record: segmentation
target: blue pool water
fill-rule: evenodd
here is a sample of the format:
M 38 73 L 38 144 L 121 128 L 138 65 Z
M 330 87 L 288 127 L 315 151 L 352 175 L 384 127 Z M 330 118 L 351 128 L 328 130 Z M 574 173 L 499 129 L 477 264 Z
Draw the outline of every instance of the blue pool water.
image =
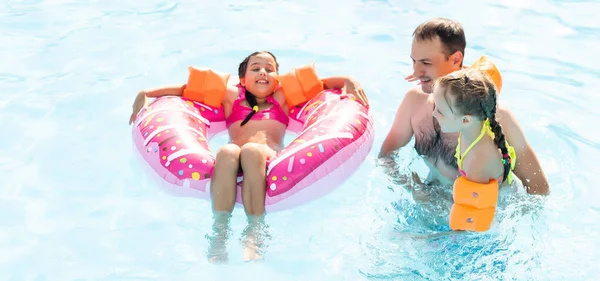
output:
M 597 54 L 600 44 L 599 2 L 522 0 L 445 2 L 356 0 L 332 1 L 157 1 L 7 0 L 0 7 L 0 190 L 0 280 L 599 280 L 600 242 L 600 192 L 596 185 L 600 153 L 599 113 L 600 61 Z M 376 123 L 376 143 L 364 164 L 346 183 L 327 197 L 295 209 L 267 215 L 270 237 L 264 263 L 243 263 L 239 236 L 246 222 L 242 210 L 236 210 L 232 221 L 233 235 L 229 242 L 230 263 L 223 265 L 209 264 L 205 258 L 211 221 L 210 202 L 167 196 L 151 181 L 133 155 L 128 120 L 134 95 L 143 88 L 185 81 L 190 63 L 236 74 L 238 63 L 250 52 L 264 49 L 275 52 L 283 72 L 315 60 L 319 75 L 348 74 L 359 79 L 370 97 Z M 388 182 L 374 160 L 405 91 L 412 85 L 402 79 L 411 72 L 410 48 L 412 31 L 421 21 L 438 16 L 450 17 L 463 23 L 467 36 L 466 63 L 484 54 L 492 58 L 504 75 L 503 100 L 518 118 L 550 181 L 552 193 L 548 198 L 532 198 L 519 189 L 503 193 L 497 220 L 492 230 L 483 234 L 447 234 L 446 204 L 417 205 L 405 190 Z M 401 151 L 403 167 L 425 176 L 425 166 L 409 148 Z M 225 141 L 219 138 L 210 145 L 216 147 Z

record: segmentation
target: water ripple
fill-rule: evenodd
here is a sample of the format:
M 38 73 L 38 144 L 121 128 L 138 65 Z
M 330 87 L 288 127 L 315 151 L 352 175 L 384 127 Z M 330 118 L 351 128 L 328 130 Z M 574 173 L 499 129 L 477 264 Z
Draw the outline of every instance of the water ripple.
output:
M 179 5 L 178 3 L 161 3 L 163 4 L 157 6 L 152 10 L 142 12 L 138 12 L 137 14 L 142 15 L 155 14 L 159 14 L 168 13 L 173 11 L 176 10 Z
M 8 13 L 0 14 L 0 62 L 0 118 L 4 121 L 0 141 L 0 228 L 0 275 L 10 280 L 141 279 L 184 280 L 200 276 L 205 280 L 240 280 L 256 274 L 263 280 L 481 280 L 491 276 L 504 280 L 534 280 L 538 279 L 599 280 L 594 266 L 600 258 L 593 248 L 600 240 L 598 193 L 593 183 L 599 169 L 600 145 L 597 132 L 589 128 L 600 121 L 597 110 L 600 73 L 595 49 L 600 48 L 599 25 L 594 16 L 599 4 L 592 1 L 470 1 L 457 5 L 442 1 L 355 0 L 339 1 L 190 1 L 151 0 L 147 2 L 50 0 L 7 1 Z M 242 210 L 236 209 L 232 223 L 232 237 L 228 245 L 230 264 L 211 266 L 205 257 L 208 242 L 203 238 L 211 228 L 210 201 L 165 196 L 136 161 L 131 146 L 131 128 L 126 125 L 134 96 L 140 89 L 174 83 L 185 83 L 188 65 L 206 66 L 236 74 L 239 62 L 251 52 L 263 49 L 274 51 L 283 71 L 314 61 L 320 76 L 351 75 L 358 79 L 370 95 L 378 132 L 372 154 L 346 183 L 327 197 L 287 212 L 268 214 L 267 219 L 272 236 L 264 263 L 248 264 L 242 261 L 241 233 L 246 223 Z M 551 183 L 553 195 L 543 198 L 527 195 L 520 184 L 502 192 L 493 229 L 485 233 L 452 233 L 448 229 L 449 190 L 428 189 L 432 204 L 418 204 L 402 186 L 391 185 L 374 160 L 404 93 L 412 85 L 402 79 L 412 72 L 410 58 L 412 33 L 417 24 L 433 16 L 445 16 L 461 20 L 467 32 L 467 62 L 484 53 L 493 58 L 502 71 L 506 89 L 501 99 L 513 108 Z M 425 179 L 426 167 L 411 148 L 400 151 L 402 171 L 415 171 Z M 225 137 L 212 142 L 215 147 L 228 141 Z

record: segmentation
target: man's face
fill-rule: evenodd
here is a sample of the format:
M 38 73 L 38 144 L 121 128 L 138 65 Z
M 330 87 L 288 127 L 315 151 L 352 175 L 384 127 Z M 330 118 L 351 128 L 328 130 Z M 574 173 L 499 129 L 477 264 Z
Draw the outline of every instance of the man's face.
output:
M 413 61 L 413 77 L 420 80 L 422 90 L 426 93 L 432 93 L 434 80 L 438 78 L 446 75 L 460 68 L 460 63 L 462 60 L 462 54 L 459 52 L 454 53 L 448 59 L 446 57 L 442 43 L 437 36 L 434 38 L 421 40 L 417 38 L 413 39 L 411 54 L 411 57 Z

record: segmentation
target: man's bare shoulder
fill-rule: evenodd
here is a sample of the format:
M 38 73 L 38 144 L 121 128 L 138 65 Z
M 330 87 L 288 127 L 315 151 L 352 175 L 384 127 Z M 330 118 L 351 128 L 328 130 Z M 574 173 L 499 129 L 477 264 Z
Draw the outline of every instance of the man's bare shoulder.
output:
M 411 106 L 421 104 L 427 102 L 429 95 L 423 92 L 420 87 L 413 87 L 407 91 L 404 97 L 402 102 L 403 104 Z
M 516 118 L 515 117 L 508 107 L 503 104 L 499 103 L 498 103 L 496 111 L 496 118 L 497 120 L 502 126 L 511 127 L 517 126 Z
M 425 99 L 426 100 L 428 98 L 429 94 L 425 93 L 421 88 L 417 86 L 418 87 L 413 87 L 408 90 L 406 94 L 406 97 L 409 97 L 413 99 L 421 99 L 421 100 Z
M 498 102 L 497 105 L 497 109 L 496 107 L 497 114 L 511 113 L 508 107 L 503 103 Z

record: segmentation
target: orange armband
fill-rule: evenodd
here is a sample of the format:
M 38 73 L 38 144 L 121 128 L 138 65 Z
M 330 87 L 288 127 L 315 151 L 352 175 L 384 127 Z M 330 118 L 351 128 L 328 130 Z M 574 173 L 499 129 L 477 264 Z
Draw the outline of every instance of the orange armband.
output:
M 231 74 L 226 74 L 214 71 L 210 69 L 202 69 L 192 66 L 188 66 L 189 72 L 187 85 L 183 92 L 183 97 L 217 108 L 221 108 L 222 100 L 227 90 L 227 82 Z
M 485 73 L 491 78 L 495 85 L 497 90 L 497 94 L 501 92 L 502 84 L 502 78 L 500 73 L 495 64 L 490 61 L 486 56 L 482 56 L 472 64 L 471 67 L 481 71 Z
M 452 230 L 468 230 L 481 232 L 489 229 L 494 218 L 496 206 L 498 199 L 498 194 L 499 186 L 497 180 L 492 180 L 486 184 L 473 183 L 462 176 L 455 181 L 453 188 L 453 195 L 454 203 L 451 209 L 449 223 Z
M 295 69 L 290 72 L 278 77 L 280 83 L 288 106 L 291 107 L 301 104 L 309 100 L 324 90 L 323 82 L 318 77 L 314 67 L 314 63 Z

